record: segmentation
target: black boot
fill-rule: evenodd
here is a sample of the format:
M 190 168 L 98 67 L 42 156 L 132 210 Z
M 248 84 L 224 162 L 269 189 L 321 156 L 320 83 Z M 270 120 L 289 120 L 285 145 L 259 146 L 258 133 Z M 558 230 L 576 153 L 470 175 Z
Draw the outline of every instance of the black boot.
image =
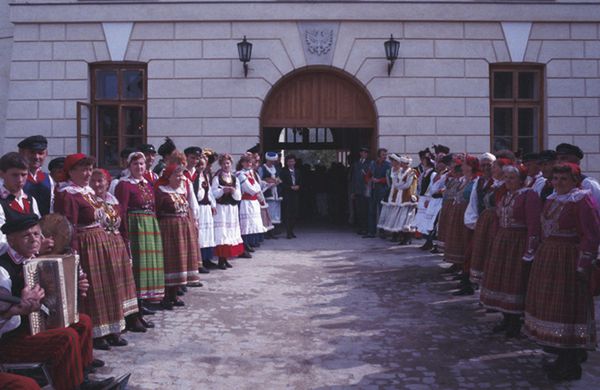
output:
M 426 241 L 419 249 L 423 251 L 428 251 L 432 249 L 433 249 L 433 240 L 429 237 L 427 235 Z
M 557 381 L 569 381 L 581 379 L 582 371 L 579 359 L 579 354 L 577 349 L 566 349 L 559 353 L 558 363 L 555 370 L 548 372 L 548 378 Z
M 508 321 L 508 326 L 506 332 L 506 336 L 509 338 L 515 338 L 519 336 L 520 335 L 521 325 L 521 319 L 519 315 L 515 314 L 509 314 Z
M 226 270 L 227 269 L 226 264 L 226 259 L 224 258 L 219 258 L 218 263 L 218 268 L 222 270 Z
M 453 294 L 454 296 L 458 296 L 473 295 L 474 291 L 473 286 L 469 279 L 469 274 L 464 272 L 461 275 L 461 282 L 459 286 L 459 291 L 454 292 Z

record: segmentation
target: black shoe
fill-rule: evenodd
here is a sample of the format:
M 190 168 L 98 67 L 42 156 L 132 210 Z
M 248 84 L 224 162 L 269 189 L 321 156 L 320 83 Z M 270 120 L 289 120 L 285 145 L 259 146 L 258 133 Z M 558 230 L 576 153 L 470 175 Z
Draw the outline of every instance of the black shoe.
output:
M 455 273 L 455 272 L 459 271 L 459 268 L 457 264 L 452 264 L 451 266 L 443 270 L 442 273 L 447 274 Z
M 580 363 L 585 363 L 588 359 L 588 353 L 587 351 L 583 349 L 579 349 L 577 355 L 578 355 L 578 359 Z
M 222 264 L 221 262 L 218 266 L 219 269 L 222 270 L 226 270 L 227 268 L 227 267 L 224 262 Z
M 118 334 L 111 334 L 105 337 L 109 345 L 117 347 L 127 346 L 128 344 L 127 340 L 123 338 Z
M 198 271 L 201 274 L 208 274 L 211 272 L 208 269 L 202 266 L 201 266 Z
M 423 251 L 431 251 L 429 250 L 433 249 L 433 243 L 430 241 L 426 241 L 419 249 Z
M 148 321 L 143 318 L 140 318 L 140 321 L 145 328 L 150 328 L 148 329 L 155 328 L 155 324 L 151 321 Z
M 187 284 L 187 287 L 192 288 L 196 288 L 205 286 L 199 281 L 196 282 L 191 282 Z
M 93 349 L 100 350 L 109 351 L 111 348 L 109 344 L 106 340 L 105 338 L 94 338 L 93 341 Z
M 225 266 L 228 268 L 233 268 L 233 266 L 227 261 L 225 261 Z
M 288 239 L 292 239 L 294 237 L 290 234 L 289 234 L 285 237 Z
M 115 377 L 111 377 L 103 380 L 95 380 L 85 379 L 82 383 L 79 388 L 81 390 L 101 390 L 113 388 L 117 383 L 114 378 Z
M 567 366 L 566 364 L 560 365 L 553 371 L 548 372 L 548 378 L 555 381 L 567 381 L 580 380 L 582 375 L 582 369 L 579 363 L 572 362 Z
M 499 333 L 507 330 L 508 328 L 508 321 L 505 316 L 501 322 L 492 328 L 492 332 L 495 333 Z
M 142 304 L 141 307 L 141 314 L 144 315 L 155 315 L 156 313 L 156 311 L 150 309 L 145 305 L 147 304 Z
M 105 362 L 104 361 L 100 359 L 94 358 L 91 363 L 91 367 L 96 368 L 100 368 L 105 366 Z
M 162 300 L 160 305 L 163 310 L 173 310 L 173 303 L 169 301 L 166 300 Z
M 126 317 L 126 330 L 137 333 L 143 333 L 147 331 L 141 320 L 141 319 L 138 314 L 135 314 L 130 316 Z M 109 342 L 110 344 L 110 339 Z
M 297 236 L 293 233 L 291 234 L 292 238 L 297 238 Z
M 241 258 L 245 258 L 247 259 L 252 258 L 252 256 L 249 252 L 245 251 L 239 256 L 237 257 Z
M 203 267 L 210 270 L 211 269 L 217 269 L 219 265 L 209 260 L 202 262 Z
M 173 306 L 177 307 L 181 307 L 185 306 L 185 302 L 180 300 L 176 300 L 173 302 Z
M 434 254 L 438 254 L 442 253 L 437 246 L 435 246 L 431 249 L 430 253 Z
M 251 252 L 251 253 L 255 252 L 255 251 L 254 247 L 250 246 L 251 245 L 246 245 L 246 250 L 247 252 Z

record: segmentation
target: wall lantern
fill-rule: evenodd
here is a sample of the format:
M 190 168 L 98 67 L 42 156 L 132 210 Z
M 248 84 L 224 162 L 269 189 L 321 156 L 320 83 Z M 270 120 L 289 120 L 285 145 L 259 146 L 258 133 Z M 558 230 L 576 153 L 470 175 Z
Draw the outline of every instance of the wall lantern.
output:
M 247 63 L 251 60 L 252 48 L 252 44 L 246 40 L 246 36 L 244 36 L 243 40 L 237 44 L 239 59 L 243 63 L 244 71 L 244 76 L 247 77 L 248 71 L 248 67 Z
M 399 50 L 400 46 L 400 42 L 395 40 L 391 34 L 389 41 L 384 42 L 384 46 L 387 60 L 389 61 L 388 68 L 388 76 L 390 75 L 395 61 L 398 59 Z

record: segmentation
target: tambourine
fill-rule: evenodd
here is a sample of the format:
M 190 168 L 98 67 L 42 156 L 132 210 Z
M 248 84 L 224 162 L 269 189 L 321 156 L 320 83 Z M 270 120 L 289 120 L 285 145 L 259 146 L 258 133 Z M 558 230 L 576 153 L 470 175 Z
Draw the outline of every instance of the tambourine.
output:
M 51 213 L 53 214 L 48 214 L 43 217 L 40 222 L 40 226 L 44 237 L 54 239 L 54 246 L 52 250 L 49 254 L 64 254 L 71 251 L 71 243 L 73 235 L 73 227 L 66 217 L 57 213 Z

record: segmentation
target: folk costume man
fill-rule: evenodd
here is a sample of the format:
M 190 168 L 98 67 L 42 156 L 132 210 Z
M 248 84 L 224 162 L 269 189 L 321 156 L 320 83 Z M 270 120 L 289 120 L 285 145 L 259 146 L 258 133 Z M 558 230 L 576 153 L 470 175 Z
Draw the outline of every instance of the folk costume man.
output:
M 283 199 L 282 203 L 283 209 L 283 221 L 286 227 L 286 239 L 296 238 L 294 231 L 299 209 L 300 195 L 300 191 L 302 183 L 302 179 L 300 171 L 296 166 L 296 158 L 292 153 L 286 157 L 286 167 L 281 170 L 281 177 L 283 193 Z
M 153 186 L 159 178 L 157 174 L 152 171 L 152 167 L 156 158 L 156 154 L 157 154 L 156 150 L 152 144 L 142 144 L 140 147 L 140 152 L 144 153 L 145 159 L 145 165 L 146 169 L 144 174 L 144 178 Z
M 264 196 L 268 206 L 268 210 L 271 221 L 276 227 L 266 233 L 266 238 L 275 238 L 274 230 L 276 230 L 278 225 L 282 223 L 281 212 L 281 204 L 282 200 L 281 193 L 281 169 L 277 165 L 279 155 L 275 152 L 267 152 L 265 155 L 265 162 L 259 169 L 259 174 L 266 186 L 264 190 Z
M 8 237 L 9 251 L 0 257 L 0 294 L 16 296 L 21 298 L 21 304 L 9 306 L 0 306 L 0 363 L 22 363 L 36 361 L 48 364 L 54 388 L 58 390 L 107 388 L 115 384 L 114 378 L 110 378 L 103 381 L 94 381 L 86 380 L 84 370 L 94 367 L 100 367 L 104 365 L 102 361 L 93 359 L 92 340 L 92 321 L 87 315 L 80 314 L 80 321 L 66 328 L 52 329 L 30 336 L 28 332 L 28 315 L 39 309 L 45 293 L 37 284 L 34 288 L 25 287 L 25 281 L 23 275 L 23 265 L 25 261 L 34 257 L 40 250 L 42 233 L 36 215 L 26 215 L 8 222 L 2 226 L 1 230 Z M 86 275 L 82 274 L 79 281 L 79 291 L 84 296 L 89 286 Z
M 153 172 L 160 177 L 162 173 L 166 166 L 170 156 L 176 149 L 176 146 L 172 140 L 167 136 L 164 143 L 158 148 L 158 154 L 162 157 L 154 168 Z M 150 166 L 147 167 L 150 169 Z
M 552 194 L 554 190 L 552 183 L 553 169 L 556 164 L 557 160 L 557 156 L 556 151 L 552 150 L 545 150 L 540 153 L 540 166 L 544 179 L 544 185 L 539 196 L 544 203 L 548 196 Z
M 528 176 L 525 183 L 526 187 L 534 189 L 539 196 L 540 195 L 546 181 L 540 169 L 540 157 L 539 153 L 528 153 L 523 156 L 523 163 L 526 167 Z
M 198 171 L 197 168 L 199 161 L 202 157 L 202 149 L 196 146 L 192 146 L 185 149 L 184 153 L 186 157 L 186 169 L 184 172 L 185 177 L 190 180 L 191 183 L 195 182 L 198 175 Z
M 369 149 L 365 147 L 361 148 L 359 153 L 360 155 L 358 160 L 352 164 L 351 173 L 351 179 L 350 189 L 351 197 L 354 202 L 354 209 L 355 223 L 357 226 L 357 232 L 359 235 L 363 235 L 367 234 L 368 224 L 369 195 L 368 191 L 369 187 L 366 178 L 371 162 L 369 159 Z
M 583 151 L 578 146 L 565 143 L 561 143 L 556 147 L 557 159 L 558 162 L 568 162 L 573 163 L 579 166 L 584 156 Z M 595 179 L 582 175 L 582 179 L 580 185 L 582 189 L 591 191 L 591 196 L 595 201 L 597 208 L 600 212 L 600 184 Z
M 381 202 L 389 190 L 389 187 L 387 179 L 387 173 L 391 167 L 391 165 L 387 159 L 387 149 L 383 148 L 380 148 L 377 153 L 377 160 L 371 162 L 367 174 L 367 186 L 370 186 L 371 195 L 369 200 L 368 221 L 368 230 L 365 238 L 374 238 L 377 232 L 377 223 L 382 206 Z
M 28 164 L 28 175 L 24 190 L 27 195 L 36 199 L 41 215 L 49 214 L 53 209 L 55 181 L 46 173 L 41 169 L 47 156 L 47 149 L 48 143 L 46 137 L 39 135 L 35 135 L 24 139 L 18 144 L 19 152 L 26 160 Z

